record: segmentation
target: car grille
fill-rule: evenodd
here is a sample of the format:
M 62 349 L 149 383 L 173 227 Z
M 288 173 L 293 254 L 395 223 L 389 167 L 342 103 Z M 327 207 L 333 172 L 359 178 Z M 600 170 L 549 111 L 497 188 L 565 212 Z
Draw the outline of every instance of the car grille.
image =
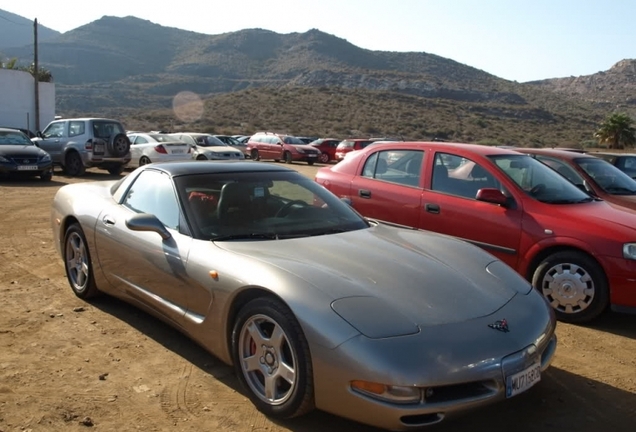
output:
M 20 165 L 36 164 L 38 160 L 38 157 L 35 157 L 30 155 L 28 156 L 15 156 L 7 157 L 14 163 Z

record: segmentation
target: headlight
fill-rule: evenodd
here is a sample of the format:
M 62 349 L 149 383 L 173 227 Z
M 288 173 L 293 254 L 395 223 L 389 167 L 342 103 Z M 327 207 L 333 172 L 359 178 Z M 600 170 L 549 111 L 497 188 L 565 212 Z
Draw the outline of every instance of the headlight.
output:
M 636 260 L 636 243 L 627 243 L 623 245 L 623 257 L 627 259 Z
M 359 380 L 355 380 L 350 383 L 352 389 L 357 392 L 382 401 L 400 404 L 408 404 L 419 403 L 422 398 L 420 388 L 416 387 L 399 386 L 395 386 Z
M 6 158 L 2 156 L 0 156 L 0 162 L 7 163 L 11 162 Z
M 47 162 L 51 160 L 51 158 L 49 154 L 47 152 L 46 154 L 42 155 L 40 159 L 41 162 Z

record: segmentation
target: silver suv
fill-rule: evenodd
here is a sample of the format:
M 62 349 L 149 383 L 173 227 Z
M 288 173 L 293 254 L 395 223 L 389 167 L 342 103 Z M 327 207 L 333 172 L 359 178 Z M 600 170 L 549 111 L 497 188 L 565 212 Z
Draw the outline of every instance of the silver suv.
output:
M 115 120 L 99 118 L 78 118 L 74 119 L 62 119 L 51 122 L 42 132 L 38 131 L 37 137 L 32 140 L 38 143 L 39 147 L 49 153 L 55 165 L 61 166 L 66 174 L 73 176 L 80 176 L 84 174 L 86 168 L 95 167 L 107 170 L 111 174 L 120 174 L 130 160 L 130 141 L 122 124 Z

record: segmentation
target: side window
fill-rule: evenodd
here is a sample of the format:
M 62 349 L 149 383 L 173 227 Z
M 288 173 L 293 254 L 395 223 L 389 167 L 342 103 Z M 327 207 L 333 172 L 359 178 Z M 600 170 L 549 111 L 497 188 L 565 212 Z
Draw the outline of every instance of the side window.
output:
M 137 136 L 135 139 L 133 144 L 139 144 L 148 143 L 148 140 L 140 136 Z
M 580 185 L 584 184 L 584 179 L 572 168 L 563 161 L 543 156 L 537 155 L 536 158 L 540 161 L 553 169 L 559 173 L 571 182 Z
M 85 123 L 82 121 L 70 121 L 69 124 L 69 137 L 72 137 L 82 135 L 85 133 Z
M 364 177 L 374 178 L 375 169 L 378 156 L 377 152 L 371 155 L 367 160 L 363 168 L 362 175 Z
M 58 122 L 56 123 L 50 124 L 45 130 L 42 135 L 46 138 L 56 138 L 63 137 L 64 135 L 64 128 L 66 123 L 64 122 Z
M 420 181 L 423 157 L 423 151 L 411 150 L 387 150 L 375 153 L 367 159 L 363 168 L 362 176 L 366 177 L 379 179 L 390 182 L 410 186 L 419 186 Z
M 130 188 L 123 202 L 123 205 L 138 213 L 146 213 L 155 215 L 167 228 L 178 229 L 180 215 L 178 202 L 171 179 L 168 176 L 155 171 L 147 170 L 140 174 Z
M 432 176 L 431 190 L 437 191 L 462 197 L 474 199 L 479 189 L 486 188 L 497 188 L 501 190 L 502 186 L 488 170 L 479 164 L 469 159 L 450 154 L 436 153 L 435 160 Z

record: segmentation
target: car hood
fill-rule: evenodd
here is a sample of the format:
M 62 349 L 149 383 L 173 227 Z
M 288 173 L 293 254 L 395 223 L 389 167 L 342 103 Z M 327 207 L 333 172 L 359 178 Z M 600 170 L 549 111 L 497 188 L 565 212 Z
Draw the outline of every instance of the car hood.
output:
M 0 145 L 0 155 L 4 156 L 17 157 L 23 156 L 24 157 L 37 157 L 42 156 L 47 153 L 38 147 L 33 145 Z
M 573 227 L 577 233 L 584 232 L 603 232 L 605 238 L 621 238 L 628 234 L 631 238 L 630 241 L 636 239 L 636 211 L 624 206 L 614 205 L 604 201 L 593 201 L 588 203 L 560 205 L 556 204 L 545 204 L 551 207 L 543 211 L 544 214 L 549 214 L 551 218 L 558 220 L 568 220 L 568 226 Z
M 603 199 L 609 203 L 615 205 L 628 208 L 636 211 L 636 195 L 610 195 L 608 194 L 603 196 Z
M 436 325 L 462 321 L 492 314 L 503 306 L 519 292 L 529 292 L 528 284 L 510 268 L 479 248 L 451 237 L 428 232 L 380 226 L 345 233 L 286 240 L 217 242 L 217 247 L 249 257 L 279 268 L 311 284 L 325 293 L 333 300 L 356 297 L 377 299 L 386 306 L 385 311 L 396 311 L 418 326 Z M 492 272 L 485 270 L 489 264 L 497 268 Z M 378 302 L 374 300 L 373 304 L 376 311 Z

